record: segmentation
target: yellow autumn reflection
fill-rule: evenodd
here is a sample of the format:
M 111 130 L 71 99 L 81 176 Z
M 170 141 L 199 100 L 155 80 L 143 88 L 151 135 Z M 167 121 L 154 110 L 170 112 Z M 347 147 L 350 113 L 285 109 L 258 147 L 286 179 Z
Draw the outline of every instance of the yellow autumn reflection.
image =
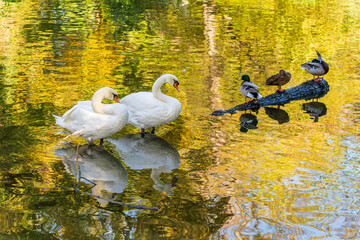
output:
M 37 2 L 32 0 L 14 1 L 0 1 L 0 88 L 1 178 L 0 197 L 2 205 L 1 235 L 11 233 L 12 237 L 80 239 L 100 238 L 153 239 L 324 239 L 328 238 L 359 239 L 359 167 L 358 115 L 360 98 L 359 57 L 360 5 L 355 1 L 294 1 L 256 0 L 152 1 L 74 0 Z M 62 129 L 57 126 L 51 114 L 60 115 L 80 100 L 89 100 L 97 89 L 106 86 L 116 89 L 121 97 L 136 91 L 150 91 L 154 81 L 163 73 L 171 73 L 178 77 L 180 93 L 165 84 L 162 88 L 163 92 L 178 99 L 182 105 L 181 114 L 176 121 L 157 128 L 156 135 L 180 156 L 180 166 L 154 176 L 150 167 L 133 167 L 111 141 L 105 141 L 104 148 L 109 158 L 119 160 L 127 172 L 128 181 L 121 194 L 105 190 L 100 193 L 118 201 L 160 208 L 157 213 L 109 204 L 98 205 L 97 199 L 87 196 L 76 196 L 73 191 L 75 179 L 55 152 L 63 147 L 75 150 L 77 144 L 87 144 L 81 140 L 71 143 L 64 143 Z M 318 50 L 331 69 L 324 77 L 330 85 L 330 91 L 319 101 L 317 113 L 304 112 L 317 106 L 309 101 L 295 101 L 280 107 L 288 118 L 280 123 L 261 107 L 256 115 L 256 129 L 241 130 L 240 117 L 244 112 L 217 117 L 209 115 L 214 111 L 228 109 L 244 102 L 239 90 L 242 74 L 248 74 L 264 96 L 272 94 L 276 88 L 265 86 L 265 79 L 283 69 L 292 74 L 292 79 L 284 88 L 294 87 L 313 77 L 299 68 L 301 64 L 315 59 Z M 125 139 L 139 131 L 128 125 L 112 137 Z M 82 179 L 79 189 L 86 192 L 94 183 Z

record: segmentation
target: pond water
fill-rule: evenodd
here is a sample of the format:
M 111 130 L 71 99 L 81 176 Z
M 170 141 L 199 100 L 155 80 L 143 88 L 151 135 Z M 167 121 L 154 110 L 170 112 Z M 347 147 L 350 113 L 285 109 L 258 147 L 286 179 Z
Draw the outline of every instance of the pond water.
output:
M 360 99 L 359 51 L 360 47 L 360 5 L 359 1 L 273 0 L 258 1 L 206 0 L 201 1 L 75 0 L 7 0 L 0 2 L 0 129 L 1 135 L 0 146 L 0 237 L 4 239 L 360 239 L 360 140 L 358 135 Z M 157 128 L 156 135 L 147 134 L 141 139 L 138 130 L 130 125 L 106 139 L 102 147 L 89 148 L 84 140 L 64 142 L 64 130 L 56 125 L 52 114 L 61 115 L 80 100 L 89 100 L 97 89 L 106 86 L 114 88 L 121 97 L 133 92 L 151 90 L 152 83 L 163 73 L 173 73 L 180 81 L 180 94 L 168 84 L 162 87 L 163 92 L 178 99 L 183 106 L 178 120 Z M 228 109 L 242 103 L 244 99 L 239 90 L 242 74 L 248 74 L 264 96 L 274 93 L 277 87 L 265 86 L 265 79 L 283 69 L 292 74 L 292 79 L 284 88 L 294 87 L 313 77 L 299 66 L 315 58 L 317 49 L 331 68 L 325 78 L 331 90 L 316 102 L 302 100 L 289 103 L 277 110 L 276 106 L 252 112 L 211 116 L 212 111 Z M 139 205 L 158 210 L 136 208 L 125 204 Z M 244 119 L 253 121 L 245 124 Z

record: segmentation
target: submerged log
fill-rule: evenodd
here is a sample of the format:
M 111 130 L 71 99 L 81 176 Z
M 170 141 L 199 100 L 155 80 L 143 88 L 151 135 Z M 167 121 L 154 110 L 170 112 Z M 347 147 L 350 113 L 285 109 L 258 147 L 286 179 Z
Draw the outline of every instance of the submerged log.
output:
M 283 105 L 291 102 L 297 100 L 308 100 L 321 98 L 327 94 L 329 90 L 329 86 L 327 82 L 323 79 L 322 81 L 316 82 L 312 80 L 307 81 L 295 87 L 287 89 L 281 93 L 277 91 L 273 94 L 269 95 L 258 100 L 255 99 L 249 102 L 241 104 L 229 109 L 225 110 L 220 110 L 214 111 L 211 115 L 217 116 L 221 116 L 227 113 L 233 114 L 237 111 L 247 110 L 252 108 L 253 110 L 272 105 Z

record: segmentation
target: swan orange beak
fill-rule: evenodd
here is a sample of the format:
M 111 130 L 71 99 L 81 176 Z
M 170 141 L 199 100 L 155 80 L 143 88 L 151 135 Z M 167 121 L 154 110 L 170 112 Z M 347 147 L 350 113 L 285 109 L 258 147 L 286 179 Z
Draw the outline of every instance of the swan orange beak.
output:
M 120 102 L 117 95 L 115 95 L 113 99 L 117 102 L 120 103 Z
M 179 83 L 177 82 L 175 82 L 173 86 L 177 89 L 178 92 L 180 92 L 179 88 L 178 87 Z

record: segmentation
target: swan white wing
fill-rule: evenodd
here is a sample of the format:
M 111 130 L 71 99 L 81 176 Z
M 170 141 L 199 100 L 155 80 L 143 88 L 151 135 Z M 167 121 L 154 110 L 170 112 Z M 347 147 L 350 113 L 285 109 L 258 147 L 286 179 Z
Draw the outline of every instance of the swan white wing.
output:
M 128 108 L 135 109 L 141 109 L 147 108 L 150 106 L 154 105 L 154 101 L 150 101 L 156 99 L 152 96 L 154 95 L 150 92 L 139 92 L 135 93 L 132 93 L 122 98 L 120 101 L 121 104 L 125 104 Z
M 81 108 L 85 109 L 92 112 L 94 111 L 92 107 L 91 101 L 78 101 L 77 106 Z
M 127 121 L 128 115 L 126 107 L 118 103 L 112 104 L 108 104 L 110 108 L 116 109 L 117 115 L 98 114 L 93 111 L 92 108 L 89 108 L 89 104 L 85 101 L 77 105 L 76 105 L 65 113 L 62 117 L 56 117 L 56 123 L 60 126 L 67 129 L 77 135 L 89 141 L 103 138 L 111 135 L 115 133 L 121 129 L 125 125 Z M 90 104 L 91 107 L 91 101 Z
M 151 92 L 139 92 L 137 93 L 133 93 L 124 97 L 120 102 L 126 105 L 128 109 L 129 113 L 129 118 L 128 123 L 138 128 L 145 128 L 156 127 L 163 124 L 173 121 L 179 116 L 181 109 L 181 104 L 177 99 L 167 96 L 167 102 L 163 102 L 154 97 Z
M 101 139 L 111 135 L 122 129 L 126 123 L 128 118 L 128 114 L 126 106 L 118 103 L 114 104 L 102 104 L 102 99 L 113 99 L 115 95 L 117 95 L 116 91 L 108 87 L 104 87 L 95 92 L 91 101 L 80 101 L 73 107 L 65 113 L 62 117 L 54 116 L 58 125 L 71 131 L 73 133 L 65 138 L 74 137 L 81 137 L 89 141 Z
M 94 112 L 91 105 L 91 101 L 78 101 L 78 103 L 70 109 L 63 114 L 62 117 L 54 116 L 56 119 L 56 123 L 61 126 L 61 122 L 71 121 L 74 117 L 74 116 L 77 117 L 77 114 L 72 112 L 76 111 L 75 112 L 79 110 L 79 109 L 83 109 L 90 112 Z M 58 122 L 59 120 L 59 124 Z

